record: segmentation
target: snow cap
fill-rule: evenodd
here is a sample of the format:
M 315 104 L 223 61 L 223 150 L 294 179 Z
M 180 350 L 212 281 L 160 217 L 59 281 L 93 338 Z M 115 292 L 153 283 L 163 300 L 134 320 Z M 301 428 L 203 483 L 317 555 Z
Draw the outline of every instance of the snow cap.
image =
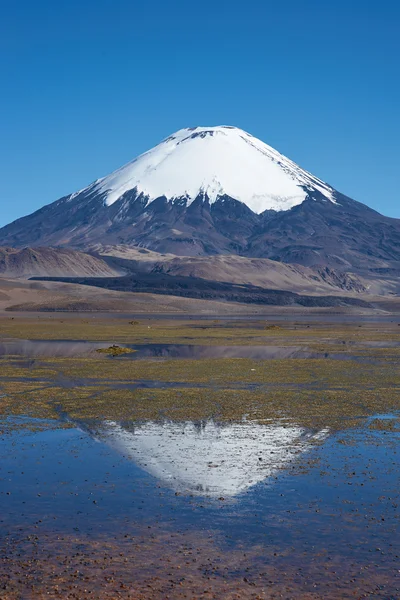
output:
M 150 150 L 108 176 L 95 182 L 91 187 L 94 191 L 105 195 L 107 205 L 113 204 L 126 192 L 134 189 L 150 201 L 163 196 L 168 200 L 185 199 L 188 206 L 200 195 L 206 195 L 211 204 L 225 195 L 244 203 L 258 215 L 266 210 L 284 211 L 302 203 L 306 199 L 308 191 L 319 191 L 328 201 L 335 202 L 333 189 L 266 144 L 239 128 L 228 126 L 182 128 Z

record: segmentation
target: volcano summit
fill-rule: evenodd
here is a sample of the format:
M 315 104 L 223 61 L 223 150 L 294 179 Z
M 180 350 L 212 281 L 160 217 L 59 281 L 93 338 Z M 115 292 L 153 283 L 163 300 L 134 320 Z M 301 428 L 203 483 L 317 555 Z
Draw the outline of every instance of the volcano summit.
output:
M 146 198 L 149 203 L 162 196 L 171 201 L 184 201 L 187 207 L 200 196 L 206 197 L 211 204 L 226 196 L 242 202 L 257 214 L 269 210 L 287 210 L 305 200 L 308 191 L 318 190 L 328 199 L 333 200 L 333 190 L 269 146 L 242 130 L 232 127 L 221 127 L 184 129 L 169 137 L 154 148 L 110 175 L 96 182 L 89 188 L 104 196 L 107 205 L 111 205 L 132 190 Z
M 400 267 L 400 220 L 385 217 L 364 205 L 346 197 L 269 146 L 241 129 L 225 126 L 183 129 L 167 138 L 155 147 L 116 171 L 84 188 L 0 229 L 0 244 L 14 247 L 48 245 L 89 249 L 100 244 L 141 246 L 155 251 L 194 256 L 221 254 L 235 254 L 252 257 L 265 257 L 284 262 L 294 262 L 308 266 L 325 265 L 347 269 L 383 269 Z

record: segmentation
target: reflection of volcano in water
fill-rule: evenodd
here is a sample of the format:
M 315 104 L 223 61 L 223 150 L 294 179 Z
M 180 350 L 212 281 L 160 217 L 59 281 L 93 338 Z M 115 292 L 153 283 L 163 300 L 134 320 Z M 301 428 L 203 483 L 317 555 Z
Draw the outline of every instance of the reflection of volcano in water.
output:
M 308 449 L 312 440 L 321 439 L 327 435 L 327 430 L 312 434 L 297 426 L 286 427 L 279 425 L 262 425 L 250 422 L 220 425 L 211 421 L 202 424 L 169 422 L 165 423 L 149 422 L 128 430 L 114 422 L 105 422 L 97 435 L 105 442 L 134 461 L 142 468 L 168 485 L 175 490 L 213 497 L 226 496 L 234 496 L 274 474 L 298 455 Z

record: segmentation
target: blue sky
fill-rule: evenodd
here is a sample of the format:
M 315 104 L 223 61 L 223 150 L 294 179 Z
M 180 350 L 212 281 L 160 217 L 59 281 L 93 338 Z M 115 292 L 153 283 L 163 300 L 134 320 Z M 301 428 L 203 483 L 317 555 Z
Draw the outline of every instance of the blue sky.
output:
M 399 151 L 400 127 L 400 2 L 394 1 L 266 0 L 79 0 L 3 0 L 0 4 L 0 175 L 1 179 L 0 226 L 30 212 L 111 172 L 176 130 L 186 126 L 226 124 L 239 126 L 271 145 L 341 191 L 386 214 L 400 218 Z

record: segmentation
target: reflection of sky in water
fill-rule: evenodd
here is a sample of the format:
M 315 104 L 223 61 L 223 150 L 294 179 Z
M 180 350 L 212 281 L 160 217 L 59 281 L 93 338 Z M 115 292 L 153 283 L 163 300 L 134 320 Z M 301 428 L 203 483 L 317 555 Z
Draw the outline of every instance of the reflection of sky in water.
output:
M 97 349 L 108 347 L 109 343 L 99 342 L 91 342 L 75 340 L 7 340 L 5 341 L 0 341 L 0 356 L 9 355 L 18 355 L 30 357 L 40 356 L 43 357 L 47 356 L 52 357 L 72 357 L 89 355 L 95 353 Z
M 212 421 L 204 423 L 149 422 L 128 429 L 115 422 L 108 421 L 103 423 L 96 436 L 122 454 L 130 458 L 139 466 L 174 490 L 208 497 L 235 496 L 258 483 L 273 476 L 276 472 L 294 459 L 298 454 L 307 450 L 313 440 L 326 438 L 327 430 L 312 434 L 297 426 L 265 425 L 249 422 L 219 425 Z
M 244 358 L 256 360 L 299 359 L 365 360 L 362 357 L 347 353 L 347 350 L 365 346 L 380 348 L 396 348 L 400 342 L 392 341 L 355 343 L 342 341 L 334 341 L 343 346 L 343 352 L 317 352 L 309 349 L 305 346 L 256 345 L 237 346 L 212 345 L 214 346 L 183 344 L 119 344 L 123 347 L 131 349 L 132 353 L 127 353 L 117 357 L 112 357 L 113 360 L 180 359 L 197 360 L 201 359 Z M 71 357 L 91 355 L 96 355 L 96 349 L 106 348 L 115 342 L 97 342 L 74 340 L 9 340 L 0 341 L 0 356 L 9 355 L 20 355 L 30 357 Z M 103 358 L 110 358 L 104 355 Z
M 243 346 L 212 346 L 181 344 L 119 344 L 123 347 L 132 349 L 132 353 L 118 357 L 118 360 L 160 359 L 177 359 L 182 358 L 191 359 L 214 358 L 245 358 L 254 359 L 299 358 L 311 357 L 311 353 L 298 346 L 255 345 Z M 71 357 L 95 354 L 98 348 L 108 348 L 114 341 L 97 342 L 74 340 L 25 340 L 11 339 L 0 341 L 0 355 L 19 355 L 31 357 L 42 356 Z M 324 355 L 315 353 L 315 358 Z
M 226 452 L 233 454 L 232 461 L 248 474 L 245 478 L 239 472 L 242 492 L 235 501 L 215 501 L 218 497 L 233 498 L 224 492 L 208 498 L 198 494 L 175 494 L 173 485 L 188 486 L 180 474 L 188 467 L 191 480 L 199 483 L 191 465 L 200 463 L 191 444 L 179 462 L 179 482 L 157 479 L 145 469 L 152 463 L 150 453 L 145 446 L 140 462 L 127 450 L 125 442 L 119 447 L 113 445 L 113 432 L 118 443 L 118 426 L 104 424 L 87 435 L 87 426 L 82 422 L 82 428 L 39 432 L 35 433 L 14 431 L 0 436 L 0 525 L 4 532 L 15 526 L 20 532 L 34 526 L 35 535 L 48 530 L 58 534 L 122 536 L 133 533 L 136 527 L 160 525 L 170 531 L 201 531 L 214 532 L 223 548 L 254 546 L 266 547 L 266 560 L 275 552 L 283 551 L 288 557 L 301 556 L 308 562 L 313 548 L 354 561 L 368 563 L 371 559 L 385 569 L 394 567 L 397 574 L 400 549 L 398 503 L 400 476 L 398 465 L 399 433 L 390 434 L 363 429 L 329 434 L 322 444 L 312 445 L 307 433 L 295 426 L 288 428 L 294 433 L 282 438 L 272 433 L 268 444 L 258 440 L 262 431 L 282 431 L 280 426 L 256 426 L 247 422 L 222 426 L 219 431 L 213 423 L 207 424 L 210 438 L 224 434 L 233 439 Z M 179 453 L 180 438 L 198 437 L 199 426 L 148 423 L 157 441 L 164 427 L 166 464 Z M 269 458 L 261 474 L 257 451 L 267 446 L 274 452 L 282 444 L 288 451 L 283 460 L 281 450 Z M 274 485 L 254 485 L 270 474 Z M 143 438 L 147 430 L 138 426 L 123 430 L 130 434 L 141 429 Z M 226 475 L 221 470 L 221 482 L 226 483 Z M 254 449 L 254 454 L 244 450 L 245 445 Z M 182 434 L 180 427 L 188 427 L 188 433 Z M 295 459 L 299 468 L 293 469 Z
M 303 348 L 296 346 L 258 345 L 237 346 L 233 345 L 228 346 L 220 345 L 207 346 L 203 345 L 179 344 L 155 344 L 133 345 L 128 344 L 127 346 L 138 351 L 130 356 L 126 355 L 122 358 L 134 358 L 135 360 L 147 358 L 184 359 L 229 358 L 265 359 L 302 358 L 306 357 L 309 353 Z

